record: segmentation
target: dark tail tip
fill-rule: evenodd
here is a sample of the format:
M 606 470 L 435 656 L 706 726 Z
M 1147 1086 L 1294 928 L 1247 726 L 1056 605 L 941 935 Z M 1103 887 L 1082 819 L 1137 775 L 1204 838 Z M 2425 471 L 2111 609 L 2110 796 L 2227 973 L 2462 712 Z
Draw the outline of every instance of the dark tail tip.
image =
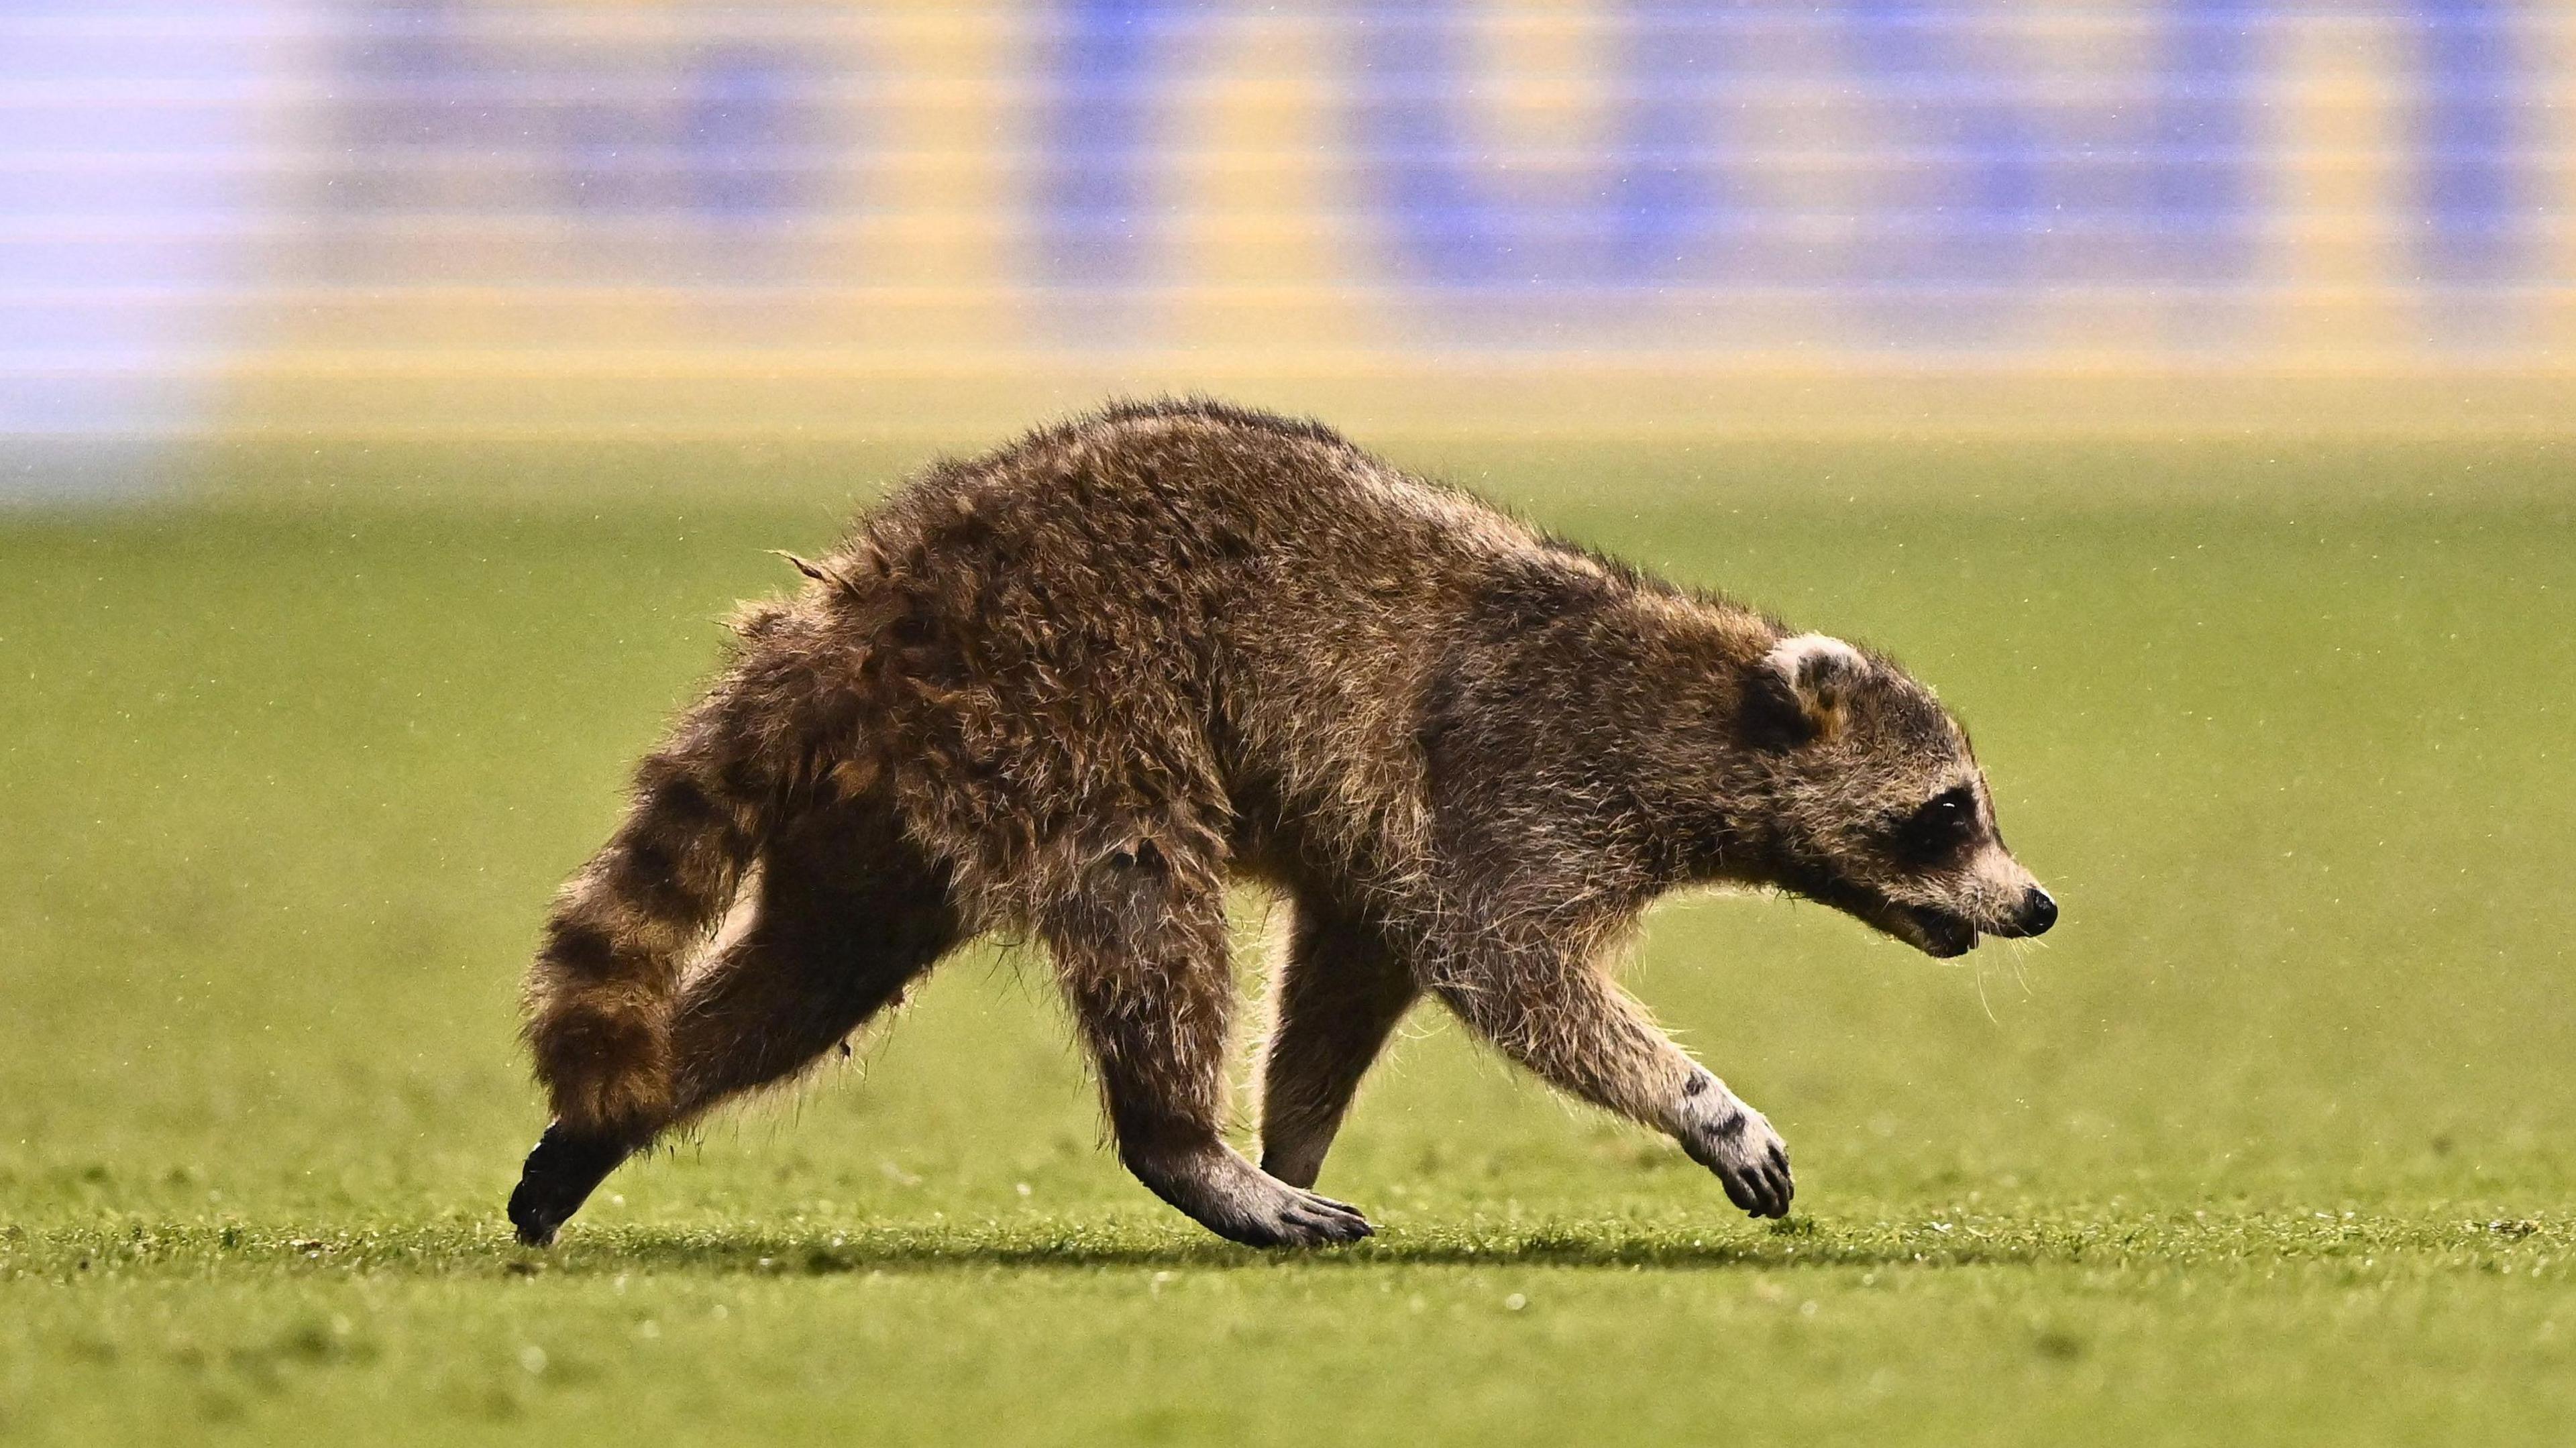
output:
M 551 1245 L 563 1223 L 575 1214 L 600 1183 L 629 1155 L 632 1148 L 616 1140 L 574 1135 L 559 1123 L 551 1124 L 525 1160 L 520 1181 L 508 1200 L 507 1213 L 520 1242 L 533 1248 Z

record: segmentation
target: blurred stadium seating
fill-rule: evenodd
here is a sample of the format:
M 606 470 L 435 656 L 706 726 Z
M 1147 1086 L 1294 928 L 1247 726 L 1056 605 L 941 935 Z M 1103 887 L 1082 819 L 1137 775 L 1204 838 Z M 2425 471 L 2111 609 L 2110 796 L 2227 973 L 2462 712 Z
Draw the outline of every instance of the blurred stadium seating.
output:
M 2207 434 L 2254 428 L 2430 434 L 2562 434 L 2576 418 L 2568 348 L 2576 338 L 2576 6 L 2492 0 L 2020 4 L 1909 0 L 1832 3 L 987 3 L 788 4 L 18 0 L 0 6 L 0 436 L 28 440 L 967 437 L 1120 389 L 1206 388 L 1395 432 L 1554 435 L 1916 429 Z

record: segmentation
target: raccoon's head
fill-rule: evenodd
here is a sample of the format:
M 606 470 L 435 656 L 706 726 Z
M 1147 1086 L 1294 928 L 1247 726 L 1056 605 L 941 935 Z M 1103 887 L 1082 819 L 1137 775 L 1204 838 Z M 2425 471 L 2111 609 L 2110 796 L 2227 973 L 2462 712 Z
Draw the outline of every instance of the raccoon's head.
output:
M 1989 792 L 1963 730 L 1925 687 L 1892 664 L 1827 635 L 1803 634 L 1780 640 L 1752 672 L 1743 696 L 1744 726 L 1760 759 L 1761 826 L 1753 832 L 1760 874 L 1786 890 L 1833 906 L 1935 957 L 1955 957 L 1974 947 L 1980 936 L 2027 937 L 2045 933 L 2058 917 L 2055 901 L 2008 851 L 1998 831 Z

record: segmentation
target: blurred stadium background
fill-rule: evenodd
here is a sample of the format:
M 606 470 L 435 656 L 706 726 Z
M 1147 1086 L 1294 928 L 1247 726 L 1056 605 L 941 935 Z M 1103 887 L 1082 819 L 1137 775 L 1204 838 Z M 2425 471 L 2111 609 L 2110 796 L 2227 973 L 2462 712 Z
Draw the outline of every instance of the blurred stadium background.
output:
M 965 4 L 15 2 L 0 7 L 0 431 L 8 440 L 0 494 L 125 487 L 218 443 L 271 440 L 975 440 L 1116 390 L 1202 389 L 1323 415 L 1363 435 L 1612 437 L 1828 434 L 2556 436 L 2576 419 L 2567 348 L 2576 337 L 2576 8 L 2501 0 L 2023 4 L 1874 0 L 1812 6 L 1515 0 L 1209 5 L 1143 0 Z

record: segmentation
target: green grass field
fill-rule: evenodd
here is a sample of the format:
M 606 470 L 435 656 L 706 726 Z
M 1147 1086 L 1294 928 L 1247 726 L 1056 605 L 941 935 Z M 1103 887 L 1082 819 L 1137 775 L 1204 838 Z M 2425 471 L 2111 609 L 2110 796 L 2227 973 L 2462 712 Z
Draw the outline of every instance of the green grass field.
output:
M 1889 486 L 1907 463 L 1801 454 L 1775 487 L 1689 461 L 1488 457 L 1484 479 L 1575 536 L 1893 650 L 1939 686 L 1975 730 L 2011 840 L 2066 905 L 2046 945 L 1937 965 L 1828 912 L 1775 900 L 1688 898 L 1659 910 L 1631 975 L 1641 995 L 1787 1133 L 1800 1168 L 1797 1216 L 1754 1226 L 1667 1144 L 1562 1105 L 1426 1013 L 1372 1084 L 1321 1185 L 1371 1211 L 1381 1235 L 1333 1254 L 1271 1258 L 1216 1244 L 1121 1175 L 1037 959 L 961 957 L 850 1066 L 617 1176 L 550 1254 L 513 1247 L 498 1209 L 542 1116 L 513 1045 L 515 985 L 549 889 L 607 830 L 625 767 L 714 657 L 725 605 L 789 581 L 767 547 L 813 548 L 839 523 L 832 488 L 614 495 L 292 484 L 129 513 L 0 515 L 0 1437 L 0 1441 L 1091 1442 L 2558 1442 L 2576 1420 L 2576 894 L 2576 506 L 2550 458 L 2413 450 L 2336 503 L 2244 452 L 2223 486 L 2156 487 L 2153 461 L 1944 455 L 1930 484 Z

